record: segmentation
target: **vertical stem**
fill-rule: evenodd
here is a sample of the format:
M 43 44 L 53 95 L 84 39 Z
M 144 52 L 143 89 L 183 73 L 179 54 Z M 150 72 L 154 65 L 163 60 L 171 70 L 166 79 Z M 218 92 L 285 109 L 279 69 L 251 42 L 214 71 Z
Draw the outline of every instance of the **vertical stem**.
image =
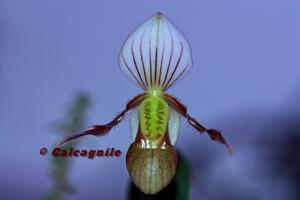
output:
M 69 107 L 66 110 L 64 120 L 55 123 L 55 129 L 59 132 L 60 136 L 67 136 L 71 133 L 77 132 L 83 129 L 85 125 L 86 117 L 86 112 L 90 104 L 90 100 L 88 96 L 82 92 L 77 93 Z M 53 186 L 50 190 L 44 197 L 43 199 L 48 200 L 59 200 L 64 199 L 62 195 L 66 192 L 72 192 L 76 189 L 69 184 L 68 178 L 70 170 L 72 163 L 70 159 L 66 157 L 51 157 L 51 177 L 53 181 Z M 64 146 L 65 149 L 74 148 L 78 145 L 78 140 L 69 143 Z

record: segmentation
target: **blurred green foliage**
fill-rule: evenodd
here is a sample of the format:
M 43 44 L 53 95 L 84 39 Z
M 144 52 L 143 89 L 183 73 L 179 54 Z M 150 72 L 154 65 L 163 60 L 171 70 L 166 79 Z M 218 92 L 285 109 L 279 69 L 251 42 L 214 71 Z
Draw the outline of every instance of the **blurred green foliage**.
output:
M 179 160 L 176 173 L 174 179 L 175 182 L 177 187 L 176 188 L 176 200 L 188 200 L 189 198 L 190 179 L 190 168 L 187 162 L 184 158 L 182 154 L 179 153 Z
M 86 115 L 87 110 L 90 104 L 90 100 L 87 94 L 83 92 L 78 92 L 75 96 L 73 101 L 68 107 L 65 114 L 64 119 L 54 123 L 55 130 L 58 132 L 61 139 L 68 135 L 76 133 L 80 131 L 85 127 Z M 72 159 L 65 157 L 51 157 L 51 177 L 54 183 L 52 189 L 45 195 L 44 200 L 63 200 L 63 194 L 67 192 L 74 192 L 75 188 L 69 182 L 68 177 L 72 163 Z M 75 140 L 64 145 L 64 148 L 67 149 L 78 146 L 78 140 Z

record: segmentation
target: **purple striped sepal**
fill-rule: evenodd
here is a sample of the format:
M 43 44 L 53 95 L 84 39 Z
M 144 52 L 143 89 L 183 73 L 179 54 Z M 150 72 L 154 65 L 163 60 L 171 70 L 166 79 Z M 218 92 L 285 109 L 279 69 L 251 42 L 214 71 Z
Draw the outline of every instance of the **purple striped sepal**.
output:
M 160 13 L 159 12 L 143 23 L 133 32 L 131 34 L 125 42 L 120 52 L 119 63 L 121 67 L 129 77 L 145 90 L 158 89 L 163 91 L 166 90 L 176 82 L 192 65 L 192 61 L 191 50 L 188 42 L 183 35 L 165 16 Z

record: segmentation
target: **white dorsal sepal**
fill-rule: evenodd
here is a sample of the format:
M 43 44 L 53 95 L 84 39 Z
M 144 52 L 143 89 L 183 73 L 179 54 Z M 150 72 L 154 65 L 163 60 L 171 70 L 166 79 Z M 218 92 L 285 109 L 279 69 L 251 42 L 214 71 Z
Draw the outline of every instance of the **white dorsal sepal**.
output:
M 159 12 L 143 23 L 128 37 L 121 50 L 119 61 L 121 67 L 127 74 L 127 75 L 139 85 L 146 90 L 151 89 L 155 89 L 166 90 L 192 66 L 192 59 L 190 47 L 186 39 L 174 25 L 164 16 Z

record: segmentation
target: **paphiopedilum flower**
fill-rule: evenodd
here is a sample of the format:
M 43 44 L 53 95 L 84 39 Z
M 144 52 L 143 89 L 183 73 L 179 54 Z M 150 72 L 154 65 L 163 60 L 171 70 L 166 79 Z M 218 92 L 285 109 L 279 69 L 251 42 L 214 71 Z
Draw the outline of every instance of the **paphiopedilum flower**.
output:
M 130 147 L 127 153 L 126 162 L 128 171 L 135 185 L 143 192 L 149 194 L 155 194 L 167 186 L 175 175 L 177 164 L 177 155 L 174 148 L 179 130 L 180 117 L 186 118 L 188 123 L 200 133 L 207 132 L 211 139 L 226 145 L 231 153 L 231 148 L 219 131 L 212 129 L 208 129 L 203 126 L 188 114 L 186 106 L 179 102 L 176 98 L 164 92 L 170 87 L 192 66 L 192 60 L 191 51 L 188 42 L 180 31 L 165 17 L 161 13 L 157 13 L 138 27 L 128 38 L 125 42 L 121 50 L 119 61 L 121 68 L 126 72 L 129 77 L 145 90 L 144 93 L 138 95 L 129 101 L 126 105 L 125 109 L 110 122 L 104 125 L 95 125 L 81 133 L 76 134 L 65 139 L 59 143 L 59 145 L 79 137 L 86 135 L 94 135 L 99 136 L 107 133 L 124 119 L 126 112 L 132 109 L 131 124 L 131 129 L 133 142 Z

